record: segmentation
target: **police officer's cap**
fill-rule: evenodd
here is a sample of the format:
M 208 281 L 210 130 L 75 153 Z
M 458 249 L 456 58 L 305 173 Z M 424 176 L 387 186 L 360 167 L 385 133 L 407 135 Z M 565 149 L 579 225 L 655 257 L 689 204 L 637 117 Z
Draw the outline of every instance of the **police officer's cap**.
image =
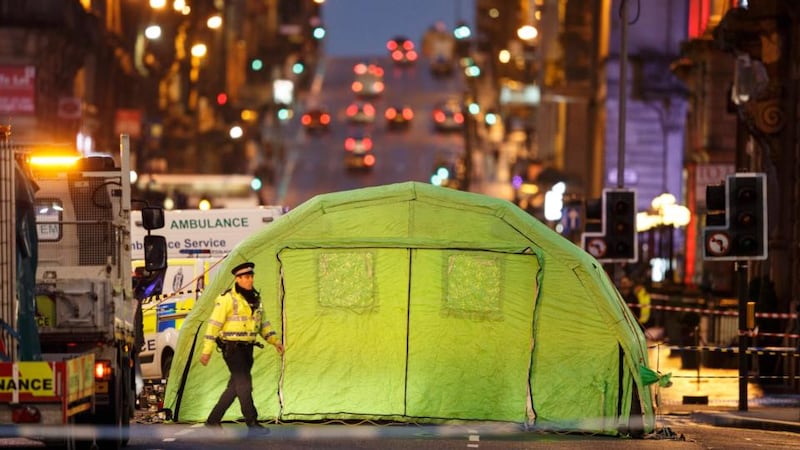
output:
M 254 270 L 255 264 L 251 262 L 246 262 L 241 264 L 240 264 L 233 268 L 231 272 L 234 276 L 239 276 L 251 274 L 254 274 Z

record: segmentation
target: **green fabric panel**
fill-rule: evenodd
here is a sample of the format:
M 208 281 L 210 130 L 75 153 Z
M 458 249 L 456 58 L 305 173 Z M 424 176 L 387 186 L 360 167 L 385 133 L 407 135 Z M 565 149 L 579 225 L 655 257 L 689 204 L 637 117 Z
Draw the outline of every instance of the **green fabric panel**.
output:
M 604 427 L 604 416 L 610 412 L 616 416 L 616 402 L 618 387 L 618 342 L 615 327 L 597 306 L 602 293 L 581 284 L 572 270 L 560 264 L 551 264 L 546 266 L 536 315 L 533 369 L 531 376 L 534 409 L 537 416 L 536 424 L 547 428 L 584 429 L 600 432 L 609 430 Z
M 388 249 L 316 249 L 312 250 L 285 250 L 279 254 L 283 263 L 285 287 L 286 355 L 282 391 L 284 403 L 283 418 L 302 418 L 306 415 L 346 413 L 376 416 L 404 414 L 403 404 L 406 350 L 408 266 L 408 250 Z
M 528 385 L 533 319 L 538 263 L 535 257 L 527 255 L 511 255 L 483 252 L 414 250 L 412 260 L 408 379 L 408 415 L 419 417 L 493 420 L 523 422 L 527 420 Z

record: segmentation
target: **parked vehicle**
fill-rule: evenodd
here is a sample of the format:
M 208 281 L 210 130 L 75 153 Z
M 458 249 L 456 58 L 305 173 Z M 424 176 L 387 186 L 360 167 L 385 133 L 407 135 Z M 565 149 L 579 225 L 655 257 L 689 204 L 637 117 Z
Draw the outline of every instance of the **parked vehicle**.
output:
M 18 186 L 36 185 L 38 189 L 22 189 L 31 197 L 22 201 L 4 198 L 0 221 L 3 225 L 14 224 L 17 231 L 9 236 L 20 241 L 3 247 L 24 249 L 14 256 L 26 268 L 12 277 L 10 271 L 3 271 L 2 285 L 15 288 L 2 290 L 0 314 L 3 324 L 0 378 L 13 381 L 0 391 L 0 400 L 8 406 L 0 409 L 0 422 L 3 426 L 23 424 L 54 425 L 85 423 L 104 426 L 102 435 L 80 436 L 81 440 L 100 441 L 101 448 L 119 448 L 127 444 L 127 427 L 133 414 L 135 395 L 134 370 L 136 330 L 134 323 L 137 306 L 131 284 L 130 231 L 131 196 L 128 137 L 122 136 L 119 155 L 114 159 L 111 155 L 86 157 L 68 147 L 36 146 L 13 148 L 7 139 L 0 150 L 17 158 L 3 159 L 3 173 L 10 173 Z M 143 257 L 148 267 L 159 269 L 165 262 L 165 248 L 157 236 L 148 236 L 143 246 L 149 250 Z M 157 228 L 158 209 L 145 216 L 144 224 L 149 229 Z M 3 251 L 3 267 L 9 267 L 14 257 Z M 63 439 L 73 445 L 76 438 L 65 429 Z M 29 436 L 48 441 L 56 439 L 51 435 Z

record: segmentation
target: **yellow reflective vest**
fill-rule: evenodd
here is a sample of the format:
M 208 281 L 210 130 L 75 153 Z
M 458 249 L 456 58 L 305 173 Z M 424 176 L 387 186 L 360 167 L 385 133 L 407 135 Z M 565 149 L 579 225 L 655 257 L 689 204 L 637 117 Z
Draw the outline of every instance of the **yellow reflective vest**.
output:
M 216 345 L 215 341 L 217 337 L 227 341 L 255 342 L 259 334 L 268 342 L 273 345 L 277 344 L 279 340 L 269 321 L 264 317 L 261 303 L 254 312 L 245 298 L 232 288 L 216 298 L 214 309 L 208 321 L 204 341 L 202 354 L 211 354 Z

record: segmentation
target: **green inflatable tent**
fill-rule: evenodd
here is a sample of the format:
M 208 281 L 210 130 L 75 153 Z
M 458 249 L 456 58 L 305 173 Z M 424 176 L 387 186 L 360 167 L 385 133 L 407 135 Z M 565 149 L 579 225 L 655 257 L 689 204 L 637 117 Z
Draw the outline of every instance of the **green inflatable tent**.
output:
M 591 256 L 506 200 L 414 182 L 410 182 L 318 195 L 238 244 L 183 323 L 166 391 L 165 405 L 176 422 L 204 421 L 227 382 L 228 372 L 218 352 L 206 367 L 198 363 L 206 324 L 216 296 L 232 285 L 229 269 L 244 261 L 256 262 L 256 288 L 261 292 L 265 311 L 287 347 L 283 358 L 270 346 L 255 350 L 254 396 L 261 420 L 289 421 L 362 420 L 438 423 L 461 421 L 495 421 L 519 423 L 531 428 L 594 432 L 614 435 L 632 430 L 653 431 L 654 417 L 650 388 L 639 373 L 648 369 L 645 336 L 600 264 Z M 237 401 L 226 414 L 226 421 L 242 418 Z

